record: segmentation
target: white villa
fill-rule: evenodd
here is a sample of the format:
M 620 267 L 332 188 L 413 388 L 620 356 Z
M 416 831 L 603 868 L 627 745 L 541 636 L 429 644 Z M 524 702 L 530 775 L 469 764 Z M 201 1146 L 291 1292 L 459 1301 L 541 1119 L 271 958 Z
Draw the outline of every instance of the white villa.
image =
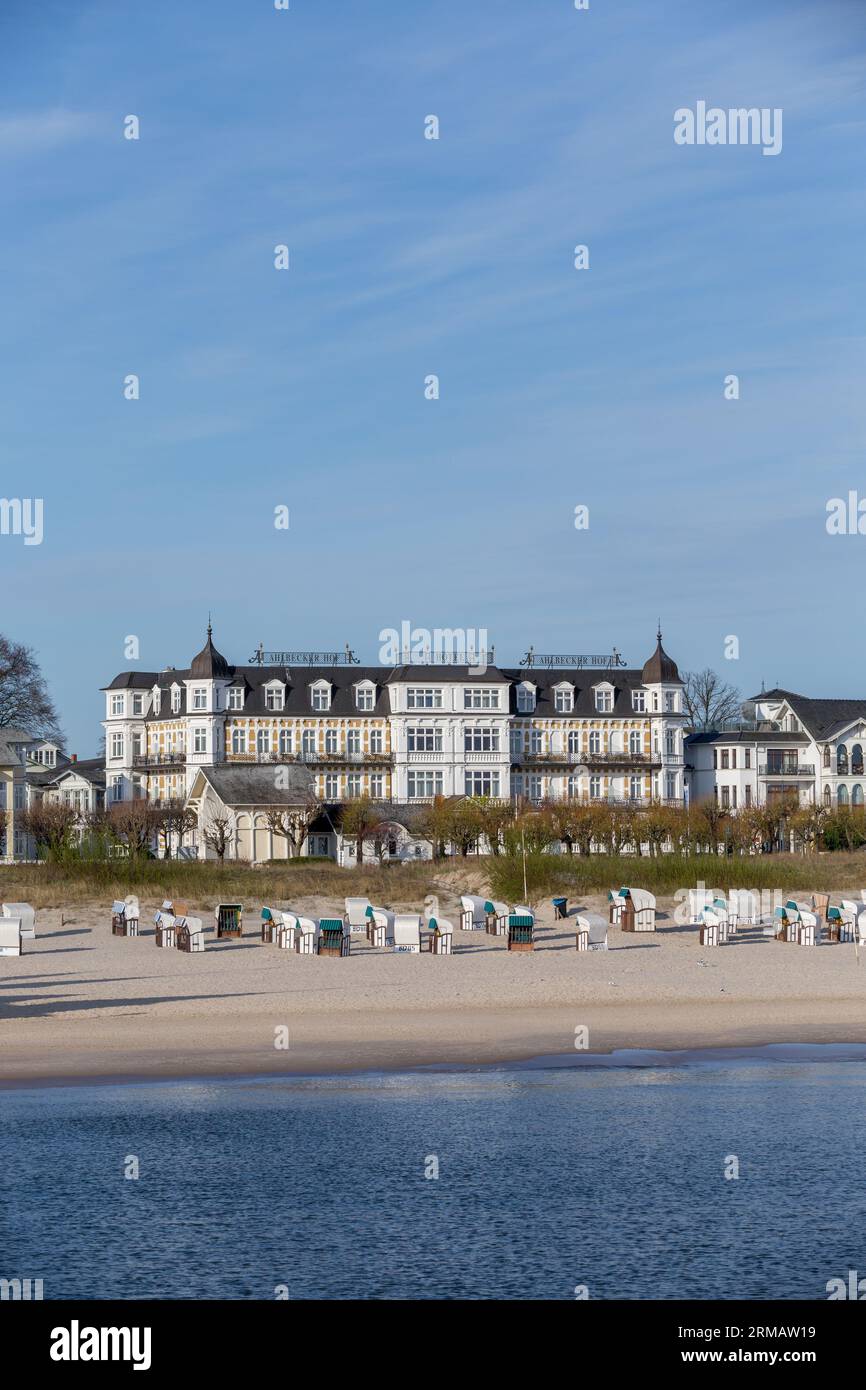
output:
M 692 734 L 685 740 L 691 798 L 697 800 L 715 796 L 723 807 L 733 809 L 765 803 L 775 797 L 797 795 L 801 804 L 822 804 L 828 807 L 863 806 L 866 793 L 863 752 L 866 747 L 866 700 L 808 698 L 779 688 L 754 696 L 744 707 L 750 719 L 729 728 Z
M 57 743 L 33 737 L 21 728 L 0 728 L 0 808 L 6 815 L 5 830 L 0 830 L 0 861 L 28 860 L 34 857 L 35 848 L 21 824 L 21 815 L 41 799 L 58 800 L 74 807 L 82 815 L 101 809 L 104 803 L 105 770 L 103 757 L 79 761 L 77 757 L 66 755 Z

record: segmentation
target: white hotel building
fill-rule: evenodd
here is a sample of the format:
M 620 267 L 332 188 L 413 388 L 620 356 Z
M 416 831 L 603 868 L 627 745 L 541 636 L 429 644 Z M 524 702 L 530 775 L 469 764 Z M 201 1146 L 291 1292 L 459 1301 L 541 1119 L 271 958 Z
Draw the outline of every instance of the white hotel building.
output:
M 311 654 L 280 654 L 283 660 L 232 666 L 214 647 L 210 627 L 204 648 L 183 669 L 167 667 L 160 672 L 124 671 L 105 688 L 106 804 L 136 797 L 185 797 L 200 805 L 203 787 L 218 782 L 227 808 L 239 821 L 238 854 L 262 858 L 255 832 L 267 807 L 298 796 L 306 785 L 325 803 L 338 804 L 365 793 L 378 801 L 412 806 L 435 796 L 482 795 L 494 798 L 587 797 L 640 804 L 655 798 L 681 804 L 685 796 L 682 685 L 676 665 L 663 650 L 660 633 L 656 648 L 642 668 L 628 669 L 617 658 L 528 658 L 515 670 L 451 665 L 364 667 L 332 655 L 320 665 L 307 660 Z M 275 765 L 291 765 L 296 772 L 290 791 L 273 795 Z M 232 788 L 244 796 L 243 806 L 231 806 Z M 305 664 L 294 665 L 289 656 L 304 656 Z

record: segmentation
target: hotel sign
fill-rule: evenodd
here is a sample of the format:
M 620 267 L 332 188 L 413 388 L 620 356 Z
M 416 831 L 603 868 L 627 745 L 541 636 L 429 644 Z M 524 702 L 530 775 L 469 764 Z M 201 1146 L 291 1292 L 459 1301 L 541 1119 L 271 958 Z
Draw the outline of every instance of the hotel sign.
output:
M 531 646 L 521 662 L 521 667 L 548 667 L 557 668 L 564 667 L 578 669 L 599 669 L 606 670 L 626 667 L 626 663 L 615 648 L 610 655 L 536 654 Z
M 293 666 L 305 667 L 310 666 L 332 666 L 360 664 L 347 644 L 343 652 L 333 651 L 298 651 L 280 650 L 266 651 L 261 643 L 250 659 L 250 664 L 256 665 Z

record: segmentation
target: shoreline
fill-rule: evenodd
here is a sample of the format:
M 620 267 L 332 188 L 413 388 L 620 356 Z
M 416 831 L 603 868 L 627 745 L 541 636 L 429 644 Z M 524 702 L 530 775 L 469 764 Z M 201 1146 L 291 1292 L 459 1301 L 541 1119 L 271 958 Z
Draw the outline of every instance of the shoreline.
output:
M 355 940 L 350 958 L 304 957 L 263 944 L 253 930 L 195 954 L 155 949 L 152 931 L 135 938 L 112 937 L 103 905 L 39 913 L 39 935 L 21 957 L 4 957 L 0 969 L 0 1089 L 28 1086 L 241 1077 L 337 1076 L 434 1068 L 524 1065 L 542 1057 L 598 1056 L 647 1050 L 667 1053 L 780 1045 L 866 1044 L 866 973 L 852 944 L 803 948 L 770 940 L 757 927 L 743 929 L 721 949 L 701 948 L 696 930 L 675 925 L 671 903 L 662 901 L 656 934 L 626 933 L 612 926 L 608 952 L 576 952 L 573 923 L 555 920 L 547 905 L 539 914 L 537 948 L 530 954 L 509 954 L 500 938 L 458 930 L 454 956 L 402 955 Z M 330 900 L 312 898 L 301 905 L 310 917 L 334 913 Z M 590 898 L 583 907 L 599 911 L 604 901 Z
M 118 1020 L 120 1028 L 92 1030 L 85 1045 L 72 1045 L 68 1033 L 61 1046 L 7 1038 L 0 1052 L 0 1091 L 47 1087 L 245 1079 L 276 1080 L 480 1068 L 542 1066 L 545 1059 L 573 1059 L 573 1065 L 614 1065 L 611 1057 L 662 1053 L 672 1065 L 675 1056 L 749 1055 L 766 1048 L 866 1048 L 866 1017 L 860 1000 L 798 1000 L 795 1010 L 790 999 L 740 1002 L 690 1001 L 653 1006 L 644 1001 L 551 1008 L 463 1010 L 365 1013 L 338 1019 L 308 1014 L 291 1025 L 288 1052 L 261 1045 L 264 1034 L 273 1032 L 273 1014 L 224 1020 L 219 1046 L 202 1046 L 200 1019 L 172 1019 L 170 1046 L 160 1044 L 148 1019 Z M 574 1027 L 589 1029 L 589 1046 L 574 1049 Z

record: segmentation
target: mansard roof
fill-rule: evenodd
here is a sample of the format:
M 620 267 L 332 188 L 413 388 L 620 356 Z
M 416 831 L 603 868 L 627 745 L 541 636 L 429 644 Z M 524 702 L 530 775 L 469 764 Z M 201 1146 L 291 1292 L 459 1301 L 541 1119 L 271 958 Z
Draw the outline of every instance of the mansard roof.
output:
M 501 683 L 511 678 L 496 666 L 483 667 L 479 666 L 455 665 L 434 662 L 429 664 L 407 664 L 390 669 L 385 677 L 389 683 L 397 683 L 416 682 L 427 685 L 445 682 L 477 682 L 483 684 Z M 385 668 L 379 668 L 384 674 Z
M 526 712 L 518 709 L 516 690 L 521 681 L 530 681 L 536 688 L 534 716 L 564 718 L 594 717 L 598 714 L 595 703 L 595 688 L 600 684 L 607 684 L 613 687 L 613 716 L 632 717 L 637 713 L 632 706 L 632 690 L 644 688 L 642 672 L 636 669 L 620 668 L 597 670 L 571 668 L 528 667 L 502 670 L 503 677 L 510 681 L 510 707 L 513 714 L 526 718 Z M 573 708 L 565 714 L 555 709 L 555 689 L 566 681 L 574 690 Z

